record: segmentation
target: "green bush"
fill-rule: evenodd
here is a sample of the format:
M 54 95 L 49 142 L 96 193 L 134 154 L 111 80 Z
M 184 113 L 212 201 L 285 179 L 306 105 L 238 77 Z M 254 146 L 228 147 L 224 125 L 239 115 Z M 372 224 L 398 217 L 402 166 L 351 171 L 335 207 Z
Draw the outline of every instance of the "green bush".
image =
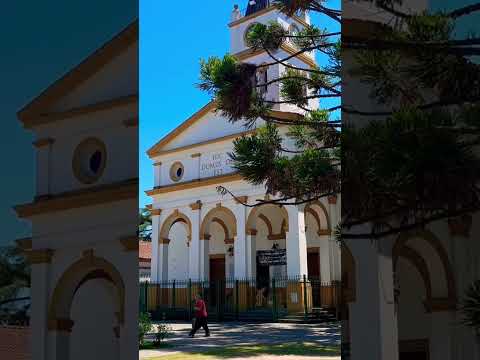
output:
M 150 332 L 152 331 L 153 327 L 151 319 L 151 315 L 147 312 L 141 312 L 139 315 L 139 345 L 143 347 L 145 340 L 145 335 Z
M 163 323 L 161 325 L 160 323 L 155 334 L 155 345 L 158 346 L 169 336 L 171 335 L 172 328 L 168 325 Z
M 465 292 L 465 296 L 462 302 L 461 310 L 463 313 L 463 323 L 468 326 L 472 327 L 479 336 L 480 334 L 480 280 L 477 280 L 471 284 Z

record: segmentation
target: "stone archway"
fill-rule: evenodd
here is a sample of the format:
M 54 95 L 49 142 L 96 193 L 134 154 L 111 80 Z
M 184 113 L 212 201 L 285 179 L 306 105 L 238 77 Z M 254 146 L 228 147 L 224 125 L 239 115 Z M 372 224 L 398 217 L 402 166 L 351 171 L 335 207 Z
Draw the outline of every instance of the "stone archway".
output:
M 70 356 L 69 344 L 70 342 L 70 336 L 74 323 L 71 319 L 71 308 L 76 294 L 82 286 L 82 285 L 91 280 L 102 280 L 112 284 L 115 290 L 116 307 L 114 311 L 116 317 L 117 325 L 112 330 L 118 339 L 121 335 L 121 327 L 123 326 L 125 318 L 125 286 L 121 275 L 113 264 L 103 258 L 94 256 L 93 250 L 88 250 L 83 253 L 83 257 L 68 268 L 62 275 L 58 281 L 52 294 L 48 310 L 48 331 L 56 333 L 55 359 L 69 360 Z
M 228 208 L 218 204 L 217 206 L 209 210 L 204 216 L 200 226 L 200 240 L 204 244 L 205 262 L 207 267 L 208 277 L 211 281 L 220 281 L 234 277 L 234 255 L 233 257 L 235 237 L 237 236 L 237 220 L 233 212 Z
M 427 311 L 455 309 L 457 298 L 455 280 L 453 270 L 446 251 L 438 238 L 431 232 L 427 230 L 417 230 L 404 233 L 397 238 L 392 251 L 394 270 L 395 272 L 399 257 L 403 257 L 416 267 L 424 282 L 427 294 L 426 305 Z M 444 279 L 442 279 L 445 289 L 442 296 L 432 295 L 432 274 L 442 274 Z M 415 243 L 414 238 L 418 241 L 423 241 L 428 244 L 430 250 L 430 254 L 422 253 L 417 249 L 415 249 Z M 429 255 L 438 259 L 436 268 L 428 268 L 426 258 Z
M 189 249 L 192 237 L 192 225 L 189 217 L 182 212 L 176 209 L 163 221 L 159 234 L 159 242 L 162 261 L 161 277 L 163 281 L 180 280 L 184 280 L 188 278 L 189 270 Z
M 399 235 L 392 249 L 393 268 L 396 281 L 396 298 L 398 322 L 399 352 L 406 357 L 412 351 L 408 344 L 424 341 L 426 345 L 419 350 L 426 359 L 430 355 L 435 357 L 441 353 L 448 353 L 449 349 L 438 344 L 449 344 L 450 329 L 457 302 L 455 278 L 448 254 L 440 240 L 430 231 L 423 229 L 419 229 Z

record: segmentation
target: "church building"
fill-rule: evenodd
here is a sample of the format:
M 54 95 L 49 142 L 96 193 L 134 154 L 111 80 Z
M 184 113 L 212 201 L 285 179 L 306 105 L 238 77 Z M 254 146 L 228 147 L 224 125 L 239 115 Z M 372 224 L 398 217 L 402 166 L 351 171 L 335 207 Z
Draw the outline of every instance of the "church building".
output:
M 199 110 L 148 150 L 148 155 L 153 162 L 154 188 L 146 192 L 152 198 L 152 243 L 151 282 L 169 287 L 172 281 L 221 281 L 250 279 L 256 283 L 256 292 L 268 293 L 274 279 L 289 279 L 288 284 L 278 280 L 277 286 L 285 306 L 291 312 L 302 311 L 303 302 L 315 307 L 332 301 L 330 288 L 341 279 L 340 248 L 333 233 L 340 216 L 340 199 L 336 197 L 325 198 L 298 206 L 269 204 L 253 207 L 244 206 L 258 203 L 258 199 L 276 199 L 266 196 L 265 186 L 253 186 L 233 169 L 229 155 L 233 150 L 233 141 L 239 137 L 251 134 L 266 122 L 259 118 L 253 128 L 246 128 L 242 122 L 231 123 L 218 111 L 213 100 Z M 253 50 L 246 45 L 245 36 L 253 24 L 276 22 L 293 33 L 310 24 L 308 12 L 288 17 L 266 1 L 250 1 L 244 14 L 235 6 L 228 26 L 231 36 L 230 53 L 241 61 L 256 64 L 270 63 L 273 59 L 263 49 Z M 290 104 L 276 104 L 273 109 L 275 116 L 286 119 L 296 119 L 304 111 Z M 257 73 L 257 80 L 264 82 L 277 78 L 285 72 L 285 65 L 276 64 L 264 68 Z M 289 64 L 308 69 L 316 65 L 314 53 L 305 53 L 288 59 Z M 286 42 L 273 55 L 281 60 L 298 52 L 293 44 Z M 264 89 L 265 99 L 280 101 L 279 84 L 271 84 Z M 294 148 L 293 140 L 287 137 L 288 127 L 283 125 L 279 130 L 289 148 Z M 216 189 L 222 185 L 236 196 L 222 195 Z M 301 279 L 314 279 L 323 285 L 315 288 Z M 315 107 L 319 104 L 312 100 L 310 106 Z M 320 301 L 320 293 L 327 294 Z

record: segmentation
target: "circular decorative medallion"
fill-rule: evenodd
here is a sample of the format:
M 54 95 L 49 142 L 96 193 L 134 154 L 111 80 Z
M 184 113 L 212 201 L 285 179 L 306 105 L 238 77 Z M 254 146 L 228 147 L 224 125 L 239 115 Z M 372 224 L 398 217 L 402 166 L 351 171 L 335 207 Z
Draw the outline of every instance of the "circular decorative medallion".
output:
M 173 163 L 170 169 L 170 177 L 172 180 L 173 181 L 177 182 L 182 179 L 182 178 L 184 174 L 184 167 L 182 163 L 178 161 L 174 163 Z
M 85 184 L 91 184 L 97 181 L 103 174 L 106 163 L 106 157 L 107 157 L 105 144 L 97 138 L 89 138 L 82 141 L 75 149 L 72 162 L 72 167 L 75 177 L 81 182 Z

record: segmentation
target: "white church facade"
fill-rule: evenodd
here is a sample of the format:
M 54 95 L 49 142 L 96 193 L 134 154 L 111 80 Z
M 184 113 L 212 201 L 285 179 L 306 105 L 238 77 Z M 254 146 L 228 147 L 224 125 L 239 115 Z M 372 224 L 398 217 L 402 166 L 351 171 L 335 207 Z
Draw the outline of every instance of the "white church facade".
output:
M 153 146 L 147 153 L 153 163 L 154 188 L 146 192 L 152 198 L 152 257 L 151 282 L 164 285 L 172 281 L 197 280 L 220 281 L 227 279 L 255 279 L 258 290 L 271 287 L 273 279 L 298 279 L 299 286 L 277 285 L 282 291 L 286 306 L 292 311 L 301 311 L 303 302 L 308 302 L 309 306 L 320 306 L 315 290 L 326 294 L 341 279 L 340 246 L 333 235 L 340 216 L 340 198 L 332 197 L 297 206 L 268 204 L 252 207 L 241 204 L 255 205 L 258 199 L 275 199 L 266 197 L 264 185 L 254 186 L 243 179 L 232 167 L 229 155 L 233 150 L 234 139 L 254 132 L 265 123 L 259 118 L 253 128 L 247 129 L 242 122 L 232 124 L 216 110 L 214 101 L 205 106 Z M 275 21 L 288 29 L 305 27 L 309 22 L 308 15 L 288 17 L 272 6 L 248 7 L 245 17 L 235 8 L 229 25 L 231 36 L 231 53 L 242 61 L 260 65 L 273 59 L 263 51 L 253 51 L 245 45 L 245 34 L 251 24 Z M 285 119 L 295 119 L 303 111 L 291 105 L 281 104 L 274 106 L 275 115 Z M 299 67 L 308 68 L 315 65 L 314 54 L 305 54 L 288 60 Z M 264 80 L 270 80 L 281 75 L 286 70 L 282 64 L 269 66 L 267 73 L 262 75 Z M 320 280 L 324 286 L 316 290 L 311 287 L 306 291 L 300 284 L 303 278 Z M 285 58 L 296 51 L 293 45 L 286 44 L 274 54 L 280 58 Z M 280 98 L 278 84 L 266 88 L 265 98 L 275 100 Z M 284 136 L 285 146 L 294 148 L 293 141 L 286 136 L 288 127 L 280 127 L 280 133 Z M 222 195 L 216 189 L 222 185 L 236 196 Z
M 31 265 L 31 360 L 132 359 L 138 357 L 138 271 L 138 248 L 137 232 L 138 198 L 138 23 L 136 20 L 55 82 L 17 113 L 24 128 L 33 132 L 36 161 L 36 194 L 32 202 L 14 207 L 18 216 L 32 223 L 32 237 L 19 242 Z

